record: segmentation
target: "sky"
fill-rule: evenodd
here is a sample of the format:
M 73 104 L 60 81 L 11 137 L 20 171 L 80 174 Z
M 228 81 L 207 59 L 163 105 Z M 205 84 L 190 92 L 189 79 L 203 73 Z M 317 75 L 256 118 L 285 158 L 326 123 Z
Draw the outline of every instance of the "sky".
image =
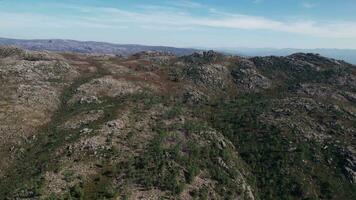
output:
M 262 48 L 327 48 L 356 49 L 356 0 L 60 0 L 0 0 L 0 37 L 24 39 L 71 39 L 85 41 L 98 41 L 127 44 L 160 45 L 182 47 L 209 48 L 234 48 L 239 47 Z

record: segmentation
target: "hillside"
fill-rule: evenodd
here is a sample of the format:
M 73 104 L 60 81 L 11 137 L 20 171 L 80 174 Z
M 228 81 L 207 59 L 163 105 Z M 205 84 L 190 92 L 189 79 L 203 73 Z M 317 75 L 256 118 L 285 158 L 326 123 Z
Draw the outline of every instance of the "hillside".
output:
M 179 56 L 192 54 L 198 50 L 194 49 L 184 48 L 179 48 L 160 46 L 149 46 L 129 44 L 117 44 L 101 42 L 87 41 L 64 40 L 60 39 L 44 40 L 24 40 L 16 39 L 0 38 L 0 45 L 12 45 L 29 50 L 42 51 L 66 52 L 77 53 L 100 54 L 111 54 L 122 55 L 126 56 L 143 51 L 160 51 L 169 52 Z
M 284 57 L 251 57 L 227 56 L 211 51 L 182 56 L 161 52 L 141 52 L 125 57 L 113 55 L 95 55 L 33 51 L 12 47 L 0 47 L 0 158 L 0 199 L 247 199 L 251 200 L 300 199 L 356 199 L 356 67 L 348 63 L 311 54 L 299 53 Z
M 304 53 L 310 53 L 319 54 L 323 56 L 332 58 L 340 60 L 344 60 L 349 63 L 356 64 L 356 49 L 335 49 L 327 48 L 311 49 L 307 49 L 285 48 L 280 49 L 274 48 L 221 48 L 217 50 L 219 50 L 226 53 L 242 55 L 247 56 L 272 56 L 270 55 L 277 56 L 287 56 L 291 54 L 303 52 Z

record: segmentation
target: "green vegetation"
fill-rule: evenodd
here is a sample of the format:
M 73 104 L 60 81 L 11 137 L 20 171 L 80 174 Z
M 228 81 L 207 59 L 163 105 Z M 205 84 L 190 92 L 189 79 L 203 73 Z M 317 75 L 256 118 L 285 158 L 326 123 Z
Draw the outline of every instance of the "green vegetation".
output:
M 241 193 L 240 189 L 236 181 L 238 176 L 237 169 L 232 166 L 227 170 L 221 165 L 221 161 L 225 161 L 229 163 L 234 162 L 238 162 L 233 156 L 234 152 L 228 148 L 220 149 L 216 147 L 216 140 L 213 144 L 204 146 L 197 145 L 195 141 L 187 141 L 187 143 L 182 143 L 182 141 L 177 141 L 176 144 L 169 148 L 164 148 L 165 141 L 170 135 L 162 129 L 158 129 L 157 136 L 152 140 L 148 150 L 143 156 L 136 158 L 131 169 L 127 174 L 132 178 L 145 187 L 158 187 L 163 190 L 167 190 L 175 194 L 179 194 L 183 189 L 185 185 L 193 182 L 195 177 L 204 170 L 208 171 L 212 179 L 218 181 L 215 190 L 224 198 L 229 199 Z M 208 129 L 207 124 L 197 121 L 189 121 L 184 125 L 184 129 L 190 134 L 197 134 Z M 205 190 L 197 192 L 202 195 Z
M 182 114 L 183 112 L 182 107 L 180 106 L 175 106 L 171 108 L 164 114 L 163 118 L 166 119 L 172 119 Z
M 352 136 L 355 125 L 355 116 L 346 108 L 353 108 L 353 102 L 345 99 L 351 89 L 337 91 L 335 95 L 340 99 L 335 101 L 331 98 L 313 97 L 308 94 L 300 95 L 297 90 L 305 83 L 326 85 L 328 81 L 343 81 L 351 70 L 330 67 L 328 63 L 320 65 L 320 70 L 314 70 L 315 66 L 276 57 L 250 59 L 251 68 L 252 76 L 242 80 L 257 82 L 265 80 L 254 77 L 260 74 L 271 80 L 272 88 L 247 91 L 234 87 L 235 79 L 227 80 L 230 68 L 239 69 L 232 61 L 226 68 L 209 69 L 210 65 L 223 59 L 222 55 L 210 52 L 199 56 L 178 58 L 162 69 L 157 66 L 151 67 L 148 59 L 123 61 L 115 60 L 96 61 L 98 58 L 87 61 L 92 65 L 96 66 L 98 70 L 86 71 L 80 68 L 80 77 L 64 90 L 60 98 L 59 109 L 53 114 L 49 123 L 41 127 L 35 139 L 18 145 L 20 150 L 11 154 L 14 158 L 0 183 L 0 197 L 59 200 L 104 199 L 127 199 L 142 192 L 154 192 L 162 198 L 178 199 L 187 192 L 195 199 L 248 199 L 250 190 L 257 200 L 273 200 L 356 199 L 356 185 L 350 183 L 350 178 L 345 166 L 350 166 L 350 155 L 346 148 L 353 145 Z M 101 103 L 70 102 L 80 86 L 108 75 L 113 76 L 105 80 L 120 79 L 137 84 L 140 90 L 129 88 L 126 95 L 119 95 L 115 98 L 106 96 L 106 87 L 102 92 L 92 91 Z M 187 88 L 207 96 L 206 101 L 183 104 Z M 84 118 L 76 128 L 65 128 L 64 124 L 73 119 L 80 119 L 85 112 Z M 104 64 L 114 61 L 121 65 L 115 70 L 112 62 L 105 69 Z M 223 90 L 215 85 L 220 80 L 224 85 Z M 331 91 L 343 86 L 335 85 L 328 86 Z M 89 57 L 83 56 L 74 61 L 85 63 L 82 59 Z M 229 57 L 226 62 L 243 59 Z M 167 84 L 162 81 L 166 79 L 174 79 Z M 88 112 L 94 119 L 87 121 Z M 62 80 L 58 79 L 49 81 L 53 84 Z M 37 70 L 47 70 L 44 65 Z M 341 75 L 343 79 L 332 79 Z M 187 63 L 173 64 L 178 61 Z M 110 69 L 116 72 L 111 75 Z
M 20 191 L 28 191 L 22 195 L 23 197 L 32 196 L 39 196 L 41 193 L 42 183 L 41 172 L 48 170 L 59 171 L 58 159 L 53 154 L 57 149 L 70 144 L 76 141 L 80 138 L 79 129 L 75 130 L 66 130 L 60 127 L 62 124 L 73 116 L 84 111 L 88 111 L 96 108 L 103 109 L 105 113 L 104 117 L 89 125 L 89 128 L 98 129 L 100 125 L 109 120 L 113 119 L 116 115 L 115 113 L 118 107 L 123 105 L 125 98 L 121 99 L 107 98 L 103 101 L 106 102 L 99 107 L 95 104 L 84 104 L 76 103 L 72 105 L 68 104 L 69 99 L 76 93 L 76 89 L 82 84 L 91 80 L 107 74 L 106 70 L 102 70 L 93 75 L 89 75 L 77 80 L 68 88 L 64 91 L 61 97 L 61 106 L 52 118 L 51 122 L 44 127 L 43 128 L 37 141 L 29 146 L 27 148 L 24 154 L 20 158 L 14 168 L 7 172 L 8 176 L 4 180 L 0 182 L 0 197 L 5 196 L 10 196 L 17 193 Z M 64 174 L 66 180 L 69 181 L 70 177 L 68 173 Z M 15 191 L 15 188 L 20 188 Z
M 133 172 L 131 176 L 135 179 L 142 185 L 149 188 L 153 186 L 161 188 L 162 190 L 166 190 L 170 191 L 175 194 L 179 194 L 183 189 L 184 184 L 182 180 L 180 180 L 180 170 L 178 164 L 173 162 L 179 160 L 178 150 L 178 146 L 172 149 L 163 149 L 162 144 L 164 137 L 164 133 L 158 133 L 151 143 L 150 147 L 146 153 L 141 157 L 139 157 L 135 160 L 134 167 L 137 170 Z
M 349 199 L 355 198 L 355 187 L 350 185 L 341 171 L 343 165 L 339 163 L 344 159 L 339 151 L 330 149 L 326 150 L 320 144 L 300 138 L 298 131 L 292 129 L 282 130 L 274 126 L 262 122 L 258 120 L 258 116 L 269 107 L 270 98 L 259 95 L 244 95 L 232 101 L 218 103 L 219 106 L 212 112 L 213 116 L 211 122 L 213 126 L 224 133 L 235 145 L 242 158 L 248 165 L 255 178 L 256 189 L 260 199 Z M 328 159 L 334 159 L 333 164 L 326 163 Z M 340 187 L 344 188 L 341 193 Z

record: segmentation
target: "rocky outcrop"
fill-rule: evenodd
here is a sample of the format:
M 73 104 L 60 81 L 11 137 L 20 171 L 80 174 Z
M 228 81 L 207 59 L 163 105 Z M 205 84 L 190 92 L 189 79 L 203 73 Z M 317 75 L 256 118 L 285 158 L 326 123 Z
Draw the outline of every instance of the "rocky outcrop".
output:
M 208 98 L 210 98 L 202 92 L 197 89 L 193 87 L 189 87 L 189 86 L 184 89 L 183 98 L 183 102 L 188 104 L 191 105 L 195 105 L 202 104 L 208 102 Z
M 223 61 L 224 57 L 224 55 L 220 53 L 211 50 L 209 51 L 203 51 L 194 53 L 191 55 L 183 57 L 183 59 L 186 63 L 193 64 L 203 64 L 219 62 Z
M 1 47 L 0 50 L 0 142 L 0 154 L 2 158 L 0 162 L 0 177 L 3 177 L 6 169 L 8 169 L 9 165 L 16 160 L 17 154 L 25 151 L 23 146 L 33 143 L 41 134 L 39 131 L 43 126 L 50 122 L 51 118 L 61 105 L 61 95 L 63 91 L 78 75 L 76 69 L 63 60 L 60 55 L 43 52 L 32 52 L 12 47 Z
M 239 90 L 241 90 L 249 92 L 257 92 L 262 90 L 269 89 L 272 85 L 272 81 L 267 78 L 260 73 L 257 69 L 253 62 L 246 59 L 240 59 L 231 70 L 231 74 L 238 89 Z
M 356 183 L 356 154 L 355 147 L 349 146 L 346 151 L 346 160 L 345 164 L 344 169 L 346 173 L 346 175 L 352 183 Z
M 78 102 L 83 103 L 101 103 L 100 98 L 107 97 L 114 97 L 123 96 L 137 92 L 141 90 L 142 88 L 140 85 L 134 82 L 123 80 L 114 79 L 114 78 L 110 76 L 106 76 L 101 78 L 95 79 L 87 83 L 82 85 L 76 90 L 76 95 L 69 101 L 72 103 Z
M 187 79 L 191 81 L 200 86 L 206 87 L 210 87 L 225 88 L 228 83 L 228 71 L 226 67 L 218 64 L 213 64 L 215 65 L 189 65 L 185 67 L 183 72 L 184 74 L 185 79 Z

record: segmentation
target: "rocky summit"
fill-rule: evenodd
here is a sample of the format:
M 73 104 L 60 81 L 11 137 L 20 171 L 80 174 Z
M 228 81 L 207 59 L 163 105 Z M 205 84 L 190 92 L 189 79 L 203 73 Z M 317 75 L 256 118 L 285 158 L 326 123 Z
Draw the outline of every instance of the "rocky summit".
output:
M 141 52 L 130 55 L 96 55 L 69 53 L 38 52 L 2 46 L 0 53 L 0 199 L 184 199 L 226 199 L 257 200 L 298 199 L 309 200 L 324 199 L 347 200 L 356 199 L 356 66 L 337 60 L 326 58 L 316 54 L 299 53 L 284 57 L 250 57 L 228 56 L 211 51 L 179 56 L 158 51 Z

